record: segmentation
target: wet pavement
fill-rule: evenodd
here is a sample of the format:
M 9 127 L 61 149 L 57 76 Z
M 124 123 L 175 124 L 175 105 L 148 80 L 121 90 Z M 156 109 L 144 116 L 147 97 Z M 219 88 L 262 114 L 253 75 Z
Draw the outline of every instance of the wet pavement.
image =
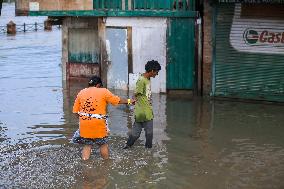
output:
M 20 34 L 13 36 L 0 35 L 0 184 L 0 188 L 80 188 L 84 189 L 95 188 L 137 188 L 218 189 L 279 189 L 284 188 L 284 106 L 280 104 L 251 103 L 224 101 L 213 101 L 197 98 L 193 99 L 154 94 L 153 102 L 155 118 L 154 123 L 154 147 L 148 151 L 144 147 L 144 135 L 130 150 L 122 150 L 133 121 L 133 111 L 127 106 L 109 107 L 111 136 L 110 137 L 110 160 L 104 162 L 100 157 L 98 149 L 95 147 L 90 160 L 83 162 L 80 158 L 81 146 L 69 143 L 73 133 L 78 127 L 78 121 L 71 111 L 74 99 L 78 91 L 87 85 L 83 82 L 71 82 L 66 84 L 62 82 L 61 57 L 61 32 L 56 30 L 52 32 L 39 32 Z M 124 97 L 131 96 L 126 91 L 112 91 Z

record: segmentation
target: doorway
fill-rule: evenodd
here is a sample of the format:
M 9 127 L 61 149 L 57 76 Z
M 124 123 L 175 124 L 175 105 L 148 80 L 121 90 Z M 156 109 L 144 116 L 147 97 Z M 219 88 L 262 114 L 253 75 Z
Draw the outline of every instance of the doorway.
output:
M 127 28 L 107 27 L 106 30 L 106 48 L 108 57 L 107 66 L 107 87 L 111 89 L 117 89 L 128 90 L 128 85 L 129 83 L 128 76 L 130 72 L 129 68 L 131 67 L 129 64 L 129 54 L 131 54 L 131 52 L 129 52 L 131 42 L 129 39 L 129 29 Z

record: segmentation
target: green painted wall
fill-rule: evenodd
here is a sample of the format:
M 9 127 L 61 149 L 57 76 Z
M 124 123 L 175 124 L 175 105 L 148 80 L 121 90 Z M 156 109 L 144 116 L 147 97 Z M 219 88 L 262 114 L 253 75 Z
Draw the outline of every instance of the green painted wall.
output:
M 69 52 L 69 61 L 72 62 L 89 63 L 98 63 L 99 61 L 99 55 L 95 53 L 90 52 L 88 53 L 80 52 L 82 53 L 75 53 Z
M 194 39 L 194 19 L 188 18 L 182 18 L 176 19 L 174 18 L 169 20 L 167 35 L 167 69 L 166 67 L 167 73 L 167 89 L 193 89 L 194 83 L 194 56 L 195 52 Z
M 104 9 L 125 10 L 134 10 L 139 9 L 145 10 L 147 9 L 160 11 L 158 10 L 177 10 L 181 11 L 190 10 L 194 10 L 195 4 L 195 0 L 93 0 L 93 5 L 94 9 Z
M 108 17 L 106 16 L 113 17 L 142 17 L 140 16 L 147 17 L 192 17 L 192 18 L 197 16 L 197 12 L 195 11 L 166 11 L 146 10 L 137 10 L 133 11 L 133 10 L 126 11 L 118 10 L 120 11 L 114 10 L 89 10 L 87 11 L 29 11 L 29 16 L 60 16 L 58 17 L 65 16 L 72 16 L 85 17 L 92 16 L 101 17 L 103 16 Z
M 98 37 L 98 32 L 97 28 L 92 29 L 82 28 L 70 28 L 69 31 L 69 41 L 68 60 L 69 62 L 78 63 L 99 63 L 100 58 L 99 54 L 100 54 L 99 42 Z

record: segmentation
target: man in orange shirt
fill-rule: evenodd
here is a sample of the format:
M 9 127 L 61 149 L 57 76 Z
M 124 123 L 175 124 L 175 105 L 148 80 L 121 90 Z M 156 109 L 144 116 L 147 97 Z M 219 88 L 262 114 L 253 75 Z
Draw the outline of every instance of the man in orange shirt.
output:
M 78 114 L 79 118 L 79 130 L 75 132 L 73 139 L 72 139 L 74 143 L 79 143 L 84 145 L 82 152 L 82 159 L 85 160 L 89 159 L 91 152 L 92 145 L 96 144 L 100 146 L 100 152 L 103 159 L 109 159 L 108 140 L 108 134 L 107 115 L 106 108 L 109 103 L 113 105 L 124 104 L 131 104 L 135 101 L 131 99 L 123 99 L 113 94 L 107 89 L 102 87 L 102 82 L 100 78 L 95 76 L 90 79 L 89 83 L 89 87 L 81 90 L 78 94 L 73 107 L 73 113 Z

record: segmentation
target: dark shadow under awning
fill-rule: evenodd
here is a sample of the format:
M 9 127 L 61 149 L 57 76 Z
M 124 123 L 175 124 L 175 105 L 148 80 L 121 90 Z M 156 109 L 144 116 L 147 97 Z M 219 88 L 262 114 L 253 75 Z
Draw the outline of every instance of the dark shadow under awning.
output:
M 1 13 L 3 0 L 0 0 L 0 15 L 1 17 Z
M 210 0 L 214 2 L 225 3 L 243 3 L 258 4 L 284 4 L 284 0 Z

